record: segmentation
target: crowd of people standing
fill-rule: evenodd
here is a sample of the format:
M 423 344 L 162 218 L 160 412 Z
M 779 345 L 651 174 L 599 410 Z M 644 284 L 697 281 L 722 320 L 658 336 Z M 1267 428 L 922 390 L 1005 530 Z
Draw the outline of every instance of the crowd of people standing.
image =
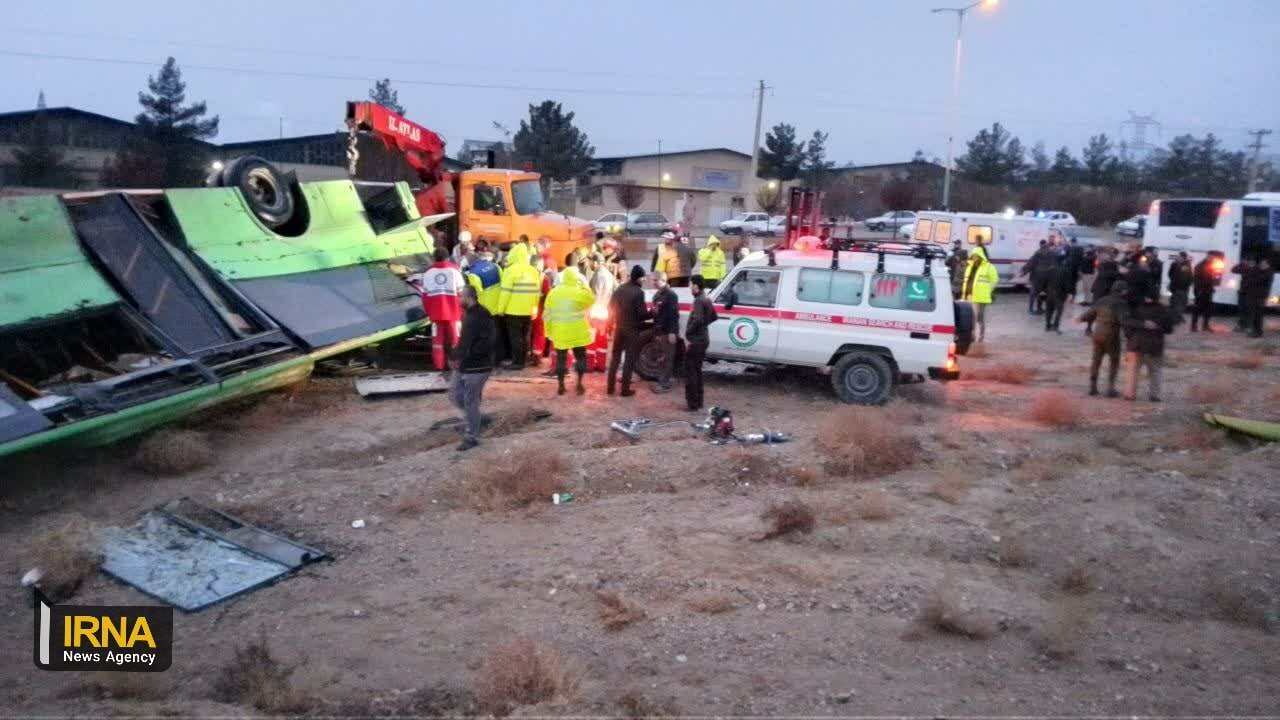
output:
M 1224 268 L 1221 256 L 1210 253 L 1194 265 L 1185 251 L 1171 257 L 1167 273 L 1156 249 L 1136 244 L 1124 252 L 1113 246 L 1083 246 L 1055 231 L 1025 263 L 1018 277 L 1026 277 L 1029 287 L 1027 313 L 1044 317 L 1044 331 L 1061 334 L 1061 320 L 1067 306 L 1073 302 L 1089 308 L 1078 317 L 1092 343 L 1089 395 L 1099 395 L 1098 381 L 1103 360 L 1108 361 L 1107 397 L 1121 397 L 1117 384 L 1122 348 L 1125 356 L 1124 399 L 1136 399 L 1141 371 L 1146 369 L 1149 400 L 1160 401 L 1165 338 L 1190 315 L 1190 332 L 1213 332 L 1210 322 L 1214 307 L 1214 290 L 1221 284 Z M 972 302 L 978 342 L 985 342 L 985 308 L 995 299 L 992 291 L 1000 278 L 981 244 L 969 252 L 956 246 L 948 262 L 956 298 Z M 1275 273 L 1271 258 L 1247 258 L 1229 270 L 1239 276 L 1239 319 L 1235 330 L 1256 338 L 1262 335 L 1265 305 Z M 1169 293 L 1168 303 L 1162 302 L 1162 285 Z
M 655 347 L 657 376 L 651 389 L 661 395 L 673 388 L 673 366 L 680 340 L 680 303 L 672 287 L 688 287 L 694 299 L 684 333 L 685 404 L 691 412 L 703 409 L 702 364 L 709 341 L 707 326 L 716 320 L 716 313 L 705 293 L 724 278 L 729 263 L 715 236 L 696 252 L 688 240 L 665 232 L 647 271 L 639 264 L 628 267 L 624 249 L 616 239 L 598 232 L 593 244 L 575 249 L 560 263 L 552 257 L 550 240 L 531 241 L 524 235 L 507 249 L 500 262 L 492 246 L 463 232 L 452 252 L 437 249 L 432 264 L 418 280 L 427 317 L 432 323 L 432 361 L 435 369 L 452 372 L 450 399 L 463 412 L 465 432 L 459 451 L 478 444 L 483 388 L 494 370 L 521 370 L 549 359 L 552 367 L 544 374 L 557 379 L 557 393 L 565 395 L 571 357 L 577 395 L 585 394 L 584 376 L 590 372 L 605 372 L 607 395 L 633 396 L 637 358 L 647 345 Z M 657 290 L 648 302 L 642 284 L 647 279 Z

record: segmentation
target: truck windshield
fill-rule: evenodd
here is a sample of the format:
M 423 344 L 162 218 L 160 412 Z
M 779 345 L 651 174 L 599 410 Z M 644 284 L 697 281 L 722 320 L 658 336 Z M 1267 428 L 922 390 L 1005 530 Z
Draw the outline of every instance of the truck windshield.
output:
M 547 210 L 546 209 L 539 180 L 521 180 L 512 183 L 512 195 L 515 211 L 518 215 L 527 215 Z

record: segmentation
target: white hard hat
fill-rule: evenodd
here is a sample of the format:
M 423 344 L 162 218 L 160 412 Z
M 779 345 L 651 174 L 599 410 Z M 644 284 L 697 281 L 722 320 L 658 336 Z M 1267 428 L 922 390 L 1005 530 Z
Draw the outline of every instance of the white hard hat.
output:
M 459 243 L 470 243 L 472 240 L 471 232 L 464 230 L 459 233 L 458 237 Z
M 676 236 L 673 232 L 668 231 L 661 233 L 661 239 L 666 240 L 674 240 Z

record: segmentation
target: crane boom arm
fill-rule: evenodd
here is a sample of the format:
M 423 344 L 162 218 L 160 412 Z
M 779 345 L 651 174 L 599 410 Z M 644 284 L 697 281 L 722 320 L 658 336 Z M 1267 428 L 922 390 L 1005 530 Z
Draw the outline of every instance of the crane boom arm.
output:
M 388 149 L 395 149 L 402 153 L 408 163 L 418 174 L 424 184 L 431 185 L 442 179 L 445 142 L 441 136 L 376 103 L 375 102 L 347 102 L 347 124 L 357 130 L 367 132 L 379 138 Z

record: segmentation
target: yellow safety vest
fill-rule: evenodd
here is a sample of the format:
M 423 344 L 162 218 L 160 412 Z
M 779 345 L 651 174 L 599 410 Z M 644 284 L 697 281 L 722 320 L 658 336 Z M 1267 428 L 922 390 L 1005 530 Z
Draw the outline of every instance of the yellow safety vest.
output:
M 541 277 L 537 270 L 529 262 L 527 247 L 523 244 L 516 244 L 509 253 L 507 266 L 502 274 L 497 314 L 504 315 L 530 317 L 535 314 L 541 294 Z
M 570 349 L 589 346 L 592 341 L 592 333 L 587 311 L 595 301 L 594 293 L 582 282 L 581 276 L 575 268 L 567 268 L 561 274 L 561 284 L 552 289 L 546 299 L 543 318 L 546 335 L 550 338 L 556 349 Z
M 726 274 L 726 258 L 718 243 L 709 244 L 698 251 L 698 258 L 701 268 L 701 275 L 708 280 L 719 280 L 724 278 Z
M 965 273 L 962 291 L 963 295 L 962 299 L 979 304 L 989 304 L 993 302 L 993 293 L 998 281 L 998 273 L 991 262 L 986 257 L 984 248 L 977 248 L 971 257 Z

